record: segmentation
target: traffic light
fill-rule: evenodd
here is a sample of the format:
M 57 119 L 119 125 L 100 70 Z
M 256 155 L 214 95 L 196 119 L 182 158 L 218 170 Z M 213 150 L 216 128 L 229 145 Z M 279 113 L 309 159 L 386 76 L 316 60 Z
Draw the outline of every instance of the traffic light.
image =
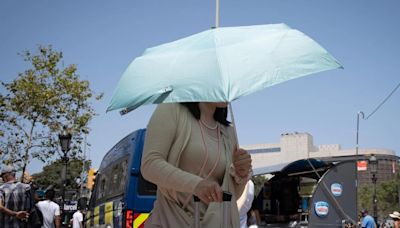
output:
M 88 172 L 87 187 L 86 185 L 87 189 L 92 189 L 95 182 L 96 174 L 97 174 L 97 170 L 92 168 L 90 168 Z

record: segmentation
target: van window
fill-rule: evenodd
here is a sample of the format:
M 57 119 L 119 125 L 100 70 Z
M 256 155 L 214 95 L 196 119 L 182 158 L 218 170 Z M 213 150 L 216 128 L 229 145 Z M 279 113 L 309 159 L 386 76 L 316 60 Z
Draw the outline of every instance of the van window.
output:
M 129 157 L 128 156 L 123 158 L 119 161 L 114 162 L 111 167 L 108 167 L 100 172 L 96 178 L 96 182 L 99 181 L 95 185 L 95 191 L 94 189 L 95 194 L 96 204 L 107 201 L 111 198 L 124 194 L 126 183 L 128 161 Z
M 142 175 L 140 173 L 138 180 L 138 194 L 141 195 L 156 195 L 157 187 L 156 185 L 144 179 Z
M 98 199 L 100 199 L 104 198 L 104 197 L 106 194 L 105 190 L 106 180 L 107 176 L 106 175 L 102 175 L 101 174 L 100 179 L 101 177 L 100 182 L 98 195 Z
M 127 182 L 126 180 L 127 178 L 127 172 L 128 160 L 124 160 L 118 167 L 117 175 L 118 177 L 117 182 L 116 186 L 118 186 L 118 192 L 120 193 L 125 191 L 125 186 Z M 122 180 L 120 181 L 118 181 L 118 180 Z

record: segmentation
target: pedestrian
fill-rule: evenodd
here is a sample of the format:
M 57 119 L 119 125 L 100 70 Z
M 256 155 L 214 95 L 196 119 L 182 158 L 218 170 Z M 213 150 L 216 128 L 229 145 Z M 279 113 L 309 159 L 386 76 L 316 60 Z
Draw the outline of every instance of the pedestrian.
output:
M 78 207 L 78 210 L 73 214 L 72 219 L 72 228 L 83 228 L 83 214 L 80 207 Z
M 4 183 L 0 188 L 0 228 L 22 228 L 27 227 L 27 221 L 29 217 L 29 213 L 28 212 L 31 206 L 32 201 L 30 191 L 30 185 L 19 182 L 16 179 L 16 171 L 12 165 L 6 165 L 2 167 L 0 175 L 4 182 Z
M 144 178 L 157 185 L 157 197 L 151 215 L 145 224 L 145 228 L 174 227 L 188 227 L 193 225 L 193 218 L 194 210 L 193 195 L 197 196 L 201 201 L 199 206 L 201 227 L 218 227 L 223 221 L 222 199 L 222 190 L 231 192 L 232 196 L 229 227 L 239 228 L 239 215 L 236 200 L 241 195 L 245 185 L 251 176 L 251 158 L 248 152 L 238 147 L 233 128 L 227 120 L 227 103 L 191 102 L 186 103 L 160 104 L 155 110 L 147 127 L 146 137 L 142 159 L 141 171 Z
M 60 206 L 56 203 L 54 202 L 55 192 L 53 189 L 50 189 L 45 192 L 45 200 L 40 201 L 36 204 L 39 209 L 42 213 L 43 217 L 43 223 L 42 228 L 59 228 L 61 227 Z
M 388 215 L 394 220 L 394 228 L 400 228 L 400 213 L 398 211 L 395 211 L 391 214 Z
M 245 187 L 245 188 L 242 194 L 237 201 L 239 211 L 240 221 L 240 228 L 247 228 L 248 226 L 248 217 L 247 215 L 250 209 L 251 209 L 252 203 L 254 199 L 254 183 L 250 180 L 249 180 Z
M 361 227 L 364 228 L 375 228 L 377 227 L 373 217 L 369 215 L 367 210 L 365 209 L 364 208 L 361 212 L 362 219 L 361 222 Z
M 252 207 L 249 212 L 248 215 L 249 219 L 248 217 L 248 227 L 251 228 L 257 228 L 259 223 L 260 225 L 261 223 L 261 221 L 259 213 L 257 209 L 253 208 L 253 204 Z

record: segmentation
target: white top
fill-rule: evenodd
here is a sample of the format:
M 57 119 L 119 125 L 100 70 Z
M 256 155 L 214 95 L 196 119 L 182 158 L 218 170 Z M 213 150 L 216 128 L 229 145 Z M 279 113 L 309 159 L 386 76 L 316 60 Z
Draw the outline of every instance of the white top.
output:
M 55 217 L 60 215 L 60 209 L 59 205 L 54 202 L 50 200 L 45 200 L 37 203 L 37 206 L 42 213 L 43 215 L 43 223 L 42 228 L 54 228 L 55 226 L 55 221 L 54 223 Z
M 237 201 L 239 211 L 240 221 L 240 227 L 243 228 L 247 228 L 247 213 L 251 208 L 254 197 L 254 183 L 250 180 L 249 180 L 242 194 L 238 200 Z
M 77 211 L 73 214 L 73 221 L 72 228 L 81 228 L 80 225 L 81 222 L 83 222 L 83 215 L 79 210 Z

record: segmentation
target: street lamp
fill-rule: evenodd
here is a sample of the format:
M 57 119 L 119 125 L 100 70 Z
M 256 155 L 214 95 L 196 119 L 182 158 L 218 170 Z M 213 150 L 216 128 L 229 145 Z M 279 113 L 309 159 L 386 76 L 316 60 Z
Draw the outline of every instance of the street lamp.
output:
M 68 160 L 69 160 L 67 155 L 69 150 L 70 150 L 70 146 L 72 135 L 69 133 L 64 132 L 58 136 L 59 138 L 61 149 L 63 153 L 62 162 L 63 160 L 64 165 L 64 169 L 62 173 L 62 197 L 63 203 L 65 200 L 65 194 L 66 184 L 67 168 Z
M 376 224 L 377 222 L 377 207 L 376 190 L 376 185 L 377 179 L 376 175 L 378 170 L 377 169 L 378 163 L 377 158 L 373 155 L 372 154 L 369 160 L 370 173 L 372 174 L 372 183 L 374 184 L 373 201 L 373 215 L 375 222 Z

